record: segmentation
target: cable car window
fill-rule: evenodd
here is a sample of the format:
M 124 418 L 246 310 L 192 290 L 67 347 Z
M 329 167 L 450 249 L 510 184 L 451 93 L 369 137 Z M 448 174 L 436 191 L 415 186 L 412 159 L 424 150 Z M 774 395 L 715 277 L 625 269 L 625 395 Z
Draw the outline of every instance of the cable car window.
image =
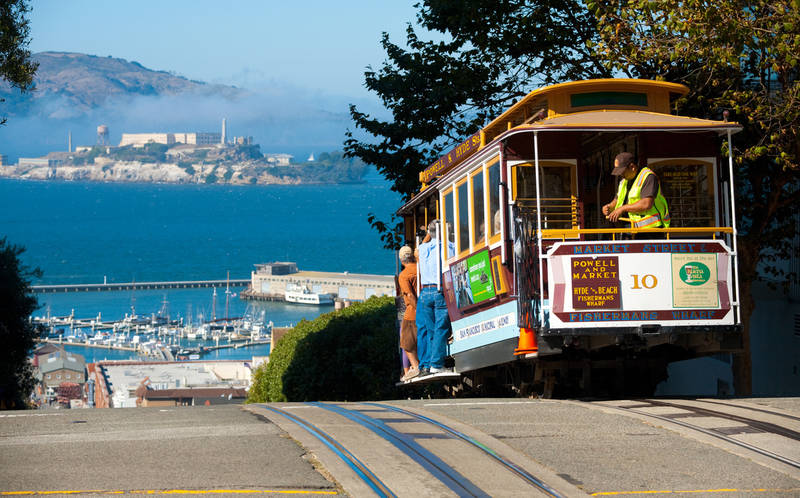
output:
M 455 240 L 454 233 L 454 199 L 453 190 L 451 189 L 444 193 L 444 210 L 443 217 L 445 221 L 444 232 L 446 235 L 449 242 L 454 244 Z M 449 250 L 450 244 L 445 244 L 445 259 L 453 258 L 456 254 L 449 254 Z
M 578 224 L 577 205 L 576 199 L 573 193 L 575 186 L 573 165 L 556 163 L 546 164 L 541 163 L 541 191 L 542 221 L 544 229 L 577 228 Z M 536 200 L 536 179 L 535 168 L 530 163 L 514 167 L 514 193 L 515 201 L 535 208 Z
M 474 234 L 473 245 L 477 246 L 485 244 L 486 228 L 485 217 L 484 188 L 484 175 L 481 169 L 479 172 L 473 175 L 471 179 L 472 183 L 472 206 Z
M 717 222 L 714 208 L 715 204 L 715 192 L 713 186 L 713 159 L 706 160 L 696 159 L 676 159 L 660 160 L 649 160 L 649 166 L 655 171 L 659 178 L 662 192 L 667 201 L 671 219 L 671 227 L 692 227 L 715 226 Z
M 456 186 L 457 219 L 458 227 L 456 252 L 459 253 L 469 250 L 469 224 L 468 185 L 465 179 L 461 184 Z
M 499 237 L 501 228 L 499 188 L 500 180 L 500 166 L 498 160 L 487 168 L 488 178 L 488 192 L 490 220 L 490 238 Z

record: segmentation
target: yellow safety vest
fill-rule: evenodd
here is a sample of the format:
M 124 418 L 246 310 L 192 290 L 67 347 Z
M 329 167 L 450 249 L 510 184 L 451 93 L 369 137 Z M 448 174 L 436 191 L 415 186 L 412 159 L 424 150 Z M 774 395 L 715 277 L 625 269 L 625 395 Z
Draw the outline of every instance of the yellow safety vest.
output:
M 631 212 L 627 213 L 635 228 L 658 228 L 662 227 L 667 228 L 670 226 L 670 217 L 667 202 L 662 193 L 660 184 L 653 204 L 649 209 L 643 212 Z M 641 198 L 641 189 L 646 178 L 650 175 L 655 173 L 650 169 L 644 166 L 630 186 L 630 192 L 628 192 L 630 181 L 623 179 L 620 183 L 618 188 L 616 209 L 622 206 L 627 192 L 629 205 L 638 202 Z

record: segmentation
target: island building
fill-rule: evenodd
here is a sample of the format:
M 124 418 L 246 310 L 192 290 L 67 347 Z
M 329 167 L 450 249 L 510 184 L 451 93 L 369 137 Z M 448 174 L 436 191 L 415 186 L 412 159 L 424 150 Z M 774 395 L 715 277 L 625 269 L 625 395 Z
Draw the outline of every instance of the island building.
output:
M 8 159 L 7 155 L 0 154 L 0 166 L 4 166 L 11 165 L 8 163 Z
M 149 143 L 158 143 L 168 145 L 180 144 L 201 145 L 212 145 L 221 143 L 221 134 L 214 132 L 192 132 L 188 133 L 182 132 L 180 133 L 123 133 L 122 138 L 119 144 L 120 147 L 131 145 L 135 147 L 141 147 Z
M 281 153 L 269 153 L 263 155 L 269 164 L 276 166 L 289 166 L 294 156 L 289 154 Z
M 56 167 L 60 166 L 64 162 L 60 159 L 55 159 L 46 157 L 34 158 L 26 158 L 20 157 L 18 160 L 18 166 L 39 167 L 43 166 L 46 167 Z
M 252 145 L 253 143 L 253 137 L 251 136 L 240 136 L 242 137 L 234 136 L 233 139 L 232 143 L 235 145 Z
M 330 294 L 341 300 L 362 301 L 374 296 L 395 296 L 394 276 L 390 275 L 379 275 L 326 272 L 314 271 L 299 271 L 295 262 L 273 262 L 271 263 L 256 264 L 256 270 L 251 273 L 251 282 L 249 288 L 239 294 L 242 299 L 247 299 L 271 301 L 281 301 L 285 300 L 286 291 L 298 288 L 304 288 L 314 294 Z

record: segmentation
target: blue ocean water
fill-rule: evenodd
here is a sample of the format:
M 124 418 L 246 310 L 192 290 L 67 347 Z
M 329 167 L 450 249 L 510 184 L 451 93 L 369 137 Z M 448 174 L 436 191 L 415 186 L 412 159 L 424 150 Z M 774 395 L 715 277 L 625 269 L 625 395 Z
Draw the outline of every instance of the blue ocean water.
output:
M 399 207 L 400 198 L 389 190 L 389 185 L 373 170 L 363 184 L 279 186 L 253 186 L 144 184 L 0 180 L 0 236 L 26 249 L 21 258 L 24 264 L 42 269 L 44 276 L 33 284 L 83 283 L 224 279 L 230 271 L 230 278 L 249 278 L 255 264 L 273 261 L 295 261 L 302 270 L 381 274 L 393 274 L 396 268 L 394 253 L 384 249 L 378 236 L 365 219 L 370 211 L 385 220 Z M 172 317 L 211 316 L 213 289 L 156 291 L 92 292 L 39 295 L 40 308 L 34 315 L 74 315 L 80 318 L 96 317 L 99 312 L 103 319 L 120 319 L 134 307 L 137 314 L 146 316 L 159 311 L 166 300 Z M 304 318 L 311 319 L 333 307 L 311 307 L 281 303 L 257 303 L 276 326 L 289 326 Z M 228 316 L 242 316 L 248 303 L 238 299 L 238 289 L 232 289 L 237 295 L 228 299 Z M 217 317 L 224 316 L 226 299 L 225 289 L 217 289 Z

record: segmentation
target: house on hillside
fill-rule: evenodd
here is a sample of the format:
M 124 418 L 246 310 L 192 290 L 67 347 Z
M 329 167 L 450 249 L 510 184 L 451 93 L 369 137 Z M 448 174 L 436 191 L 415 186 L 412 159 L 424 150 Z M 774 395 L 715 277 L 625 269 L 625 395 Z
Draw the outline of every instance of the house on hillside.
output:
M 38 359 L 39 379 L 45 389 L 50 388 L 56 389 L 63 382 L 69 382 L 83 385 L 86 381 L 86 365 L 84 357 L 80 355 L 67 352 L 63 350 L 59 350 L 43 356 Z

